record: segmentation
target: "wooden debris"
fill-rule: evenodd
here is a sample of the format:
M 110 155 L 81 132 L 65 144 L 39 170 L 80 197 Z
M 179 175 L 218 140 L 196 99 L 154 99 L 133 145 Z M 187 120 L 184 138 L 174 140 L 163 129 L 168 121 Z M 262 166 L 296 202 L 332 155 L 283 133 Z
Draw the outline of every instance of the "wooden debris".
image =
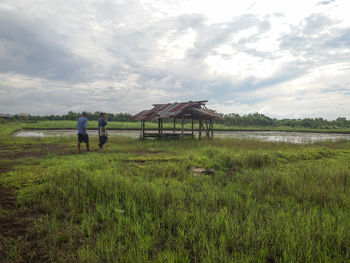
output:
M 210 169 L 197 167 L 192 166 L 191 165 L 190 170 L 193 174 L 194 176 L 198 176 L 206 174 L 214 175 L 215 174 L 215 170 L 214 169 Z

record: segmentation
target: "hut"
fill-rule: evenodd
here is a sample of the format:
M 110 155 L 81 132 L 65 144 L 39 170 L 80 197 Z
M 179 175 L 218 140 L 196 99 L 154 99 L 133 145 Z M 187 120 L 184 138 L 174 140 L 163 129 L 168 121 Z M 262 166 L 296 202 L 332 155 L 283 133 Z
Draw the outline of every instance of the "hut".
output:
M 6 120 L 10 120 L 11 116 L 10 114 L 3 114 L 1 113 L 0 115 L 0 119 Z
M 178 103 L 179 102 L 163 104 L 153 104 L 153 109 L 142 111 L 131 117 L 131 120 L 141 121 L 141 138 L 153 137 L 160 138 L 174 138 L 181 137 L 182 139 L 186 137 L 194 138 L 194 124 L 197 120 L 199 125 L 198 134 L 200 140 L 202 136 L 202 132 L 204 132 L 208 138 L 213 138 L 214 129 L 213 124 L 213 119 L 223 119 L 220 115 L 214 111 L 206 108 L 205 104 L 208 100 L 203 100 L 201 101 L 193 101 Z M 158 130 L 155 132 L 146 131 L 144 122 L 156 120 L 158 121 Z M 173 119 L 173 130 L 163 130 L 163 121 L 166 119 Z M 185 120 L 190 120 L 191 126 L 190 132 L 184 129 Z M 176 120 L 181 120 L 181 132 L 176 131 Z

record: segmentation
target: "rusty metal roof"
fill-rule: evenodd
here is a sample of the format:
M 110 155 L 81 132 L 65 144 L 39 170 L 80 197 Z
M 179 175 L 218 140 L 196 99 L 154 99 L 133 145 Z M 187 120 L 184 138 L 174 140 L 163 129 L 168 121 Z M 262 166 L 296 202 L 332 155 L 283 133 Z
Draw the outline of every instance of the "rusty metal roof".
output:
M 201 115 L 199 116 L 214 118 L 219 119 L 223 119 L 223 117 L 219 114 L 217 113 L 213 110 L 209 109 L 202 109 L 192 108 L 189 110 L 197 115 Z
M 152 109 L 148 110 L 141 111 L 141 112 L 131 117 L 131 120 L 148 121 L 157 119 L 161 119 L 177 117 L 183 114 L 187 113 L 191 113 L 197 116 L 207 118 L 221 118 L 220 114 L 215 113 L 215 111 L 206 109 L 202 109 L 202 105 L 204 105 L 206 101 L 191 101 L 187 102 L 177 103 L 158 104 L 154 104 Z

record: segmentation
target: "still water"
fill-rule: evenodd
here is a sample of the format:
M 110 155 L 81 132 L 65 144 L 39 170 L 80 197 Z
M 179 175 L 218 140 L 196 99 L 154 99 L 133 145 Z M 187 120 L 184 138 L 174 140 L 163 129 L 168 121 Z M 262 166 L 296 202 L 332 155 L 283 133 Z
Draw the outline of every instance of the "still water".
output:
M 319 133 L 291 132 L 286 132 L 270 131 L 266 132 L 258 131 L 214 131 L 214 137 L 219 138 L 232 138 L 251 139 L 255 139 L 263 141 L 278 142 L 305 143 L 328 140 L 350 140 L 350 134 Z M 46 137 L 69 136 L 75 136 L 77 132 L 76 130 L 22 130 L 15 133 L 14 134 L 15 137 Z M 108 133 L 110 137 L 119 136 L 125 136 L 133 138 L 140 138 L 140 131 L 134 130 L 109 130 Z M 89 136 L 97 136 L 97 130 L 88 130 Z M 199 135 L 195 133 L 198 136 Z

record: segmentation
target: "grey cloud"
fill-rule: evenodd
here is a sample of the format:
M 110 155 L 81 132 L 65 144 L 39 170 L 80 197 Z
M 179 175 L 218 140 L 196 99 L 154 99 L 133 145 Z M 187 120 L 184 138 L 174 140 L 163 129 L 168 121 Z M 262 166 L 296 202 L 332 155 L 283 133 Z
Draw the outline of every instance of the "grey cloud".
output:
M 247 99 L 243 99 L 244 94 L 248 94 L 251 92 L 270 87 L 295 79 L 307 74 L 308 70 L 308 64 L 299 61 L 299 65 L 296 63 L 290 63 L 286 64 L 278 71 L 271 76 L 263 79 L 259 79 L 254 77 L 250 77 L 243 80 L 237 81 L 228 80 L 217 85 L 213 85 L 211 92 L 211 97 L 215 98 L 216 101 L 224 101 L 234 99 L 238 96 L 241 98 L 241 102 L 248 104 L 253 104 L 262 101 L 264 97 L 259 97 L 245 96 Z
M 310 63 L 306 62 L 298 61 L 293 61 L 292 63 L 288 63 L 286 64 L 270 77 L 262 80 L 260 80 L 254 85 L 256 85 L 255 89 L 260 88 L 262 88 L 275 85 L 281 83 L 298 78 L 308 73 L 308 70 L 310 66 Z
M 204 16 L 196 15 L 192 17 L 188 16 L 184 16 L 177 18 L 165 19 L 151 24 L 147 24 L 136 29 L 122 28 L 116 30 L 113 39 L 113 46 L 109 46 L 107 49 L 119 60 L 123 63 L 128 65 L 135 71 L 142 71 L 152 66 L 154 57 L 159 54 L 158 46 L 157 42 L 165 36 L 169 31 L 174 30 L 174 37 L 183 35 L 182 34 L 187 30 L 192 28 L 197 29 L 203 26 Z
M 73 79 L 80 74 L 82 67 L 87 62 L 82 59 L 69 52 L 69 47 L 65 46 L 60 36 L 56 35 L 55 28 L 50 27 L 47 22 L 35 17 L 24 17 L 22 14 L 14 12 L 6 12 L 2 10 L 0 13 L 0 42 L 1 40 L 0 57 L 1 61 L 0 68 L 0 72 L 11 72 L 43 77 L 50 79 L 61 79 L 68 80 Z
M 349 45 L 350 37 L 350 28 L 337 28 L 337 21 L 333 21 L 321 14 L 314 14 L 305 19 L 303 24 L 292 27 L 290 32 L 282 36 L 280 40 L 280 49 L 291 52 L 294 56 L 307 61 L 314 66 L 319 66 L 332 63 L 348 62 L 350 58 L 350 53 L 347 49 Z M 337 55 L 334 51 L 342 52 L 342 56 Z
M 333 40 L 336 40 L 336 32 L 340 30 L 333 27 L 338 23 L 331 20 L 327 17 L 322 14 L 313 14 L 305 19 L 299 26 L 295 26 L 291 27 L 291 32 L 285 34 L 280 38 L 281 42 L 280 47 L 282 48 L 299 50 L 312 48 L 317 47 L 327 47 L 326 43 Z M 350 29 L 345 29 L 345 32 L 349 30 Z M 324 30 L 328 30 L 328 32 L 324 32 Z
M 324 44 L 327 46 L 335 48 L 346 48 L 346 49 L 350 47 L 350 28 L 348 28 L 344 30 L 339 31 L 341 32 L 336 32 L 334 38 L 327 40 L 328 41 Z
M 223 44 L 231 43 L 231 38 L 242 30 L 255 27 L 258 29 L 258 33 L 256 35 L 260 34 L 269 30 L 271 26 L 267 20 L 261 20 L 254 16 L 250 15 L 246 15 L 236 18 L 230 22 L 225 23 L 221 23 L 208 26 L 204 26 L 200 28 L 197 31 L 198 36 L 197 37 L 194 48 L 187 52 L 187 58 L 191 58 L 202 59 L 209 55 L 213 53 L 213 49 Z
M 322 30 L 335 24 L 336 22 L 333 21 L 328 17 L 322 14 L 313 14 L 304 19 L 304 25 L 302 28 L 302 34 L 306 36 L 311 36 L 317 34 Z
M 335 2 L 337 0 L 327 0 L 325 1 L 321 1 L 316 4 L 318 5 L 328 5 Z
M 211 80 L 206 79 L 208 67 L 203 61 L 209 56 L 218 54 L 213 50 L 222 44 L 230 43 L 240 51 L 262 58 L 273 58 L 275 54 L 260 52 L 244 46 L 251 41 L 257 41 L 261 38 L 261 34 L 270 31 L 271 25 L 268 20 L 260 19 L 250 15 L 239 17 L 230 22 L 211 25 L 206 25 L 204 16 L 198 15 L 195 16 L 183 16 L 160 21 L 158 25 L 147 26 L 131 33 L 122 31 L 118 32 L 115 38 L 118 44 L 111 48 L 112 53 L 126 64 L 131 65 L 130 72 L 140 76 L 139 82 L 142 87 L 152 86 L 175 94 L 174 98 L 186 100 L 196 98 L 203 99 L 203 96 L 208 97 L 217 102 L 229 99 L 234 98 L 237 94 L 256 90 L 287 81 L 305 74 L 307 71 L 306 67 L 302 63 L 290 65 L 286 65 L 271 77 L 264 79 L 258 79 L 253 77 L 249 77 L 240 81 L 236 81 L 225 77 L 215 78 Z M 176 29 L 179 35 L 180 34 L 190 28 L 198 34 L 193 48 L 187 51 L 186 56 L 182 61 L 178 62 L 178 66 L 171 61 L 166 69 L 157 68 L 152 62 L 152 56 L 160 52 L 154 47 L 156 41 L 164 36 L 169 30 Z M 257 32 L 253 34 L 250 38 L 238 40 L 238 43 L 231 43 L 232 36 L 240 31 L 249 28 L 257 28 Z M 250 104 L 258 100 L 247 96 L 246 102 Z M 188 74 L 182 74 L 178 67 L 182 67 Z M 128 39 L 127 44 L 120 39 Z M 129 35 L 125 38 L 124 33 Z
M 311 53 L 316 49 L 318 49 L 323 46 L 324 48 L 324 44 L 327 40 L 332 39 L 332 33 L 323 33 L 322 31 L 331 27 L 335 23 L 326 17 L 322 14 L 313 14 L 305 19 L 301 25 L 291 27 L 291 31 L 288 33 L 283 35 L 280 40 L 280 48 L 289 50 L 296 55 L 304 53 Z

